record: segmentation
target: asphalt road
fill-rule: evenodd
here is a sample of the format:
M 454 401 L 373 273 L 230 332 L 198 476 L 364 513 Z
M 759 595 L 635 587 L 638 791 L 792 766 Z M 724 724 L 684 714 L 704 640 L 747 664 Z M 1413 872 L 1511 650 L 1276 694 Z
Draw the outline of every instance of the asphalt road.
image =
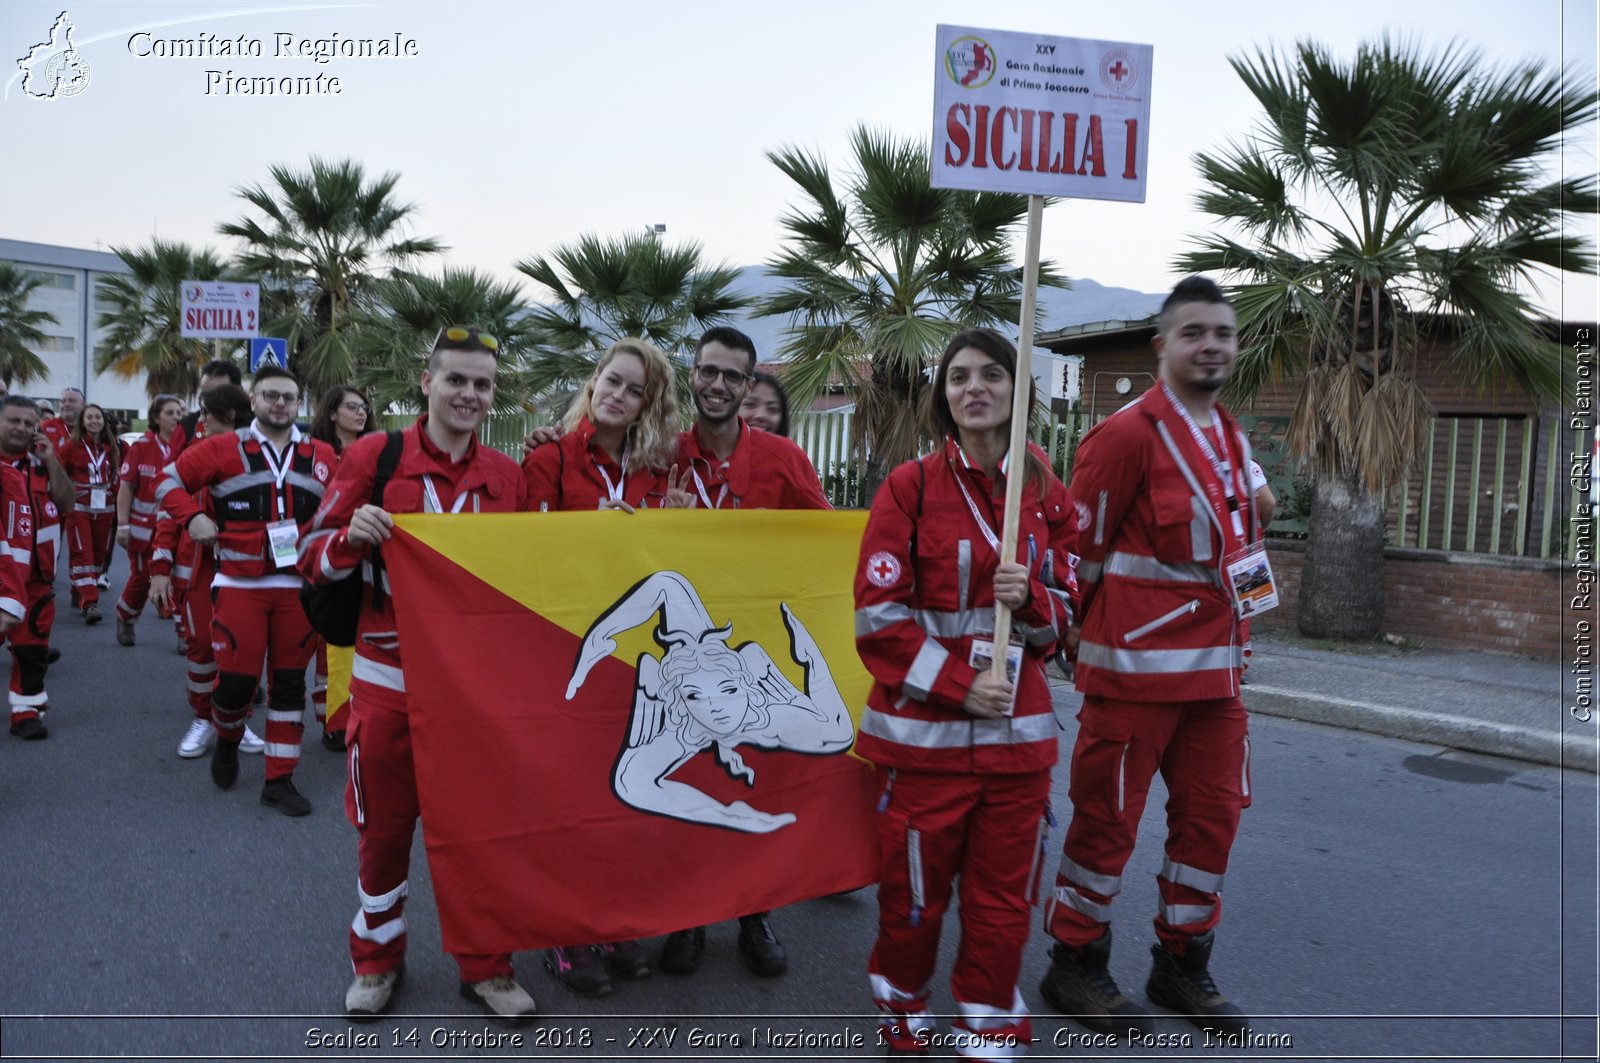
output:
M 656 974 L 594 1002 L 570 994 L 543 972 L 538 955 L 519 955 L 518 968 L 545 1017 L 516 1032 L 489 1023 L 458 997 L 454 967 L 443 953 L 420 839 L 411 880 L 409 969 L 394 1016 L 354 1028 L 339 1016 L 349 973 L 345 934 L 355 906 L 355 834 L 342 815 L 343 759 L 308 742 L 297 780 L 315 811 L 294 821 L 258 804 L 261 758 L 245 758 L 240 784 L 227 793 L 212 787 L 204 760 L 181 761 L 175 749 L 188 721 L 182 667 L 169 626 L 146 614 L 134 649 L 117 647 L 110 622 L 89 629 L 72 613 L 57 623 L 64 658 L 51 672 L 50 739 L 36 744 L 0 737 L 0 1055 L 5 1058 L 294 1059 L 386 1058 L 853 1059 L 879 1056 L 863 973 L 876 919 L 872 891 L 796 905 L 774 916 L 793 961 L 784 978 L 749 977 L 739 963 L 733 922 L 712 928 L 705 966 L 689 979 Z M 1596 777 L 1287 720 L 1259 717 L 1252 722 L 1255 797 L 1234 852 L 1212 969 L 1223 989 L 1255 1017 L 1251 1046 L 1217 1048 L 1181 1019 L 1162 1018 L 1152 1044 L 1093 1046 L 1085 1030 L 1045 1012 L 1036 1016 L 1033 1058 L 1596 1059 Z M 1118 910 L 1114 975 L 1141 1001 L 1160 853 L 1162 794 L 1157 784 Z M 1049 941 L 1037 929 L 1027 952 L 1022 992 L 1035 1009 Z M 1067 722 L 1054 803 L 1062 822 L 1075 695 L 1059 703 Z M 957 929 L 950 923 L 932 1004 L 937 1013 L 952 1010 L 946 982 Z

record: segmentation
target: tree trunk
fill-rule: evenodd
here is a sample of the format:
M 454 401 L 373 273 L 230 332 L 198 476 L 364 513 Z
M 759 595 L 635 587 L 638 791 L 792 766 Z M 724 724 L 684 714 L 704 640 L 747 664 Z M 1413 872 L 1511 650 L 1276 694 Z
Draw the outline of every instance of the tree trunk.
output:
M 1308 526 L 1308 539 L 1298 600 L 1297 623 L 1300 632 L 1307 637 L 1370 641 L 1380 633 L 1384 604 L 1383 586 L 1384 510 L 1381 498 L 1367 493 L 1356 476 L 1345 479 L 1327 479 L 1316 482 Z

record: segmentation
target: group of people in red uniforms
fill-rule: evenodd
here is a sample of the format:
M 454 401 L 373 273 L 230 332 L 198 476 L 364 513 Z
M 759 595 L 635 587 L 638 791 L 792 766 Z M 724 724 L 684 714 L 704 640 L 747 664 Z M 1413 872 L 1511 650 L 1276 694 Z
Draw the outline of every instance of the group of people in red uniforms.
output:
M 1019 978 L 1036 902 L 1053 943 L 1043 1000 L 1098 1031 L 1129 1036 L 1150 1029 L 1151 1016 L 1121 992 L 1109 972 L 1111 913 L 1152 778 L 1159 770 L 1171 795 L 1147 997 L 1209 1029 L 1236 1033 L 1247 1021 L 1209 973 L 1224 873 L 1250 788 L 1248 722 L 1239 698 L 1243 639 L 1228 565 L 1261 541 L 1248 438 L 1215 399 L 1238 354 L 1233 308 L 1210 280 L 1187 278 L 1167 297 L 1156 330 L 1157 386 L 1089 432 L 1078 448 L 1070 492 L 1036 446 L 1010 453 L 1018 355 L 1008 339 L 983 327 L 955 331 L 924 390 L 924 425 L 938 446 L 891 471 L 871 503 L 855 581 L 857 650 L 873 680 L 854 748 L 878 770 L 879 923 L 866 974 L 889 1054 L 1004 1059 L 1023 1053 L 1033 1034 Z M 397 514 L 607 509 L 635 521 L 659 507 L 829 509 L 810 459 L 787 438 L 788 404 L 777 381 L 757 373 L 754 343 L 734 328 L 713 328 L 698 341 L 689 376 L 695 416 L 681 432 L 673 364 L 650 342 L 627 338 L 604 352 L 559 427 L 530 435 L 521 465 L 477 440 L 495 395 L 500 342 L 477 327 L 441 329 L 420 379 L 427 410 L 407 429 L 375 432 L 366 400 L 351 388 L 329 393 L 308 434 L 294 424 L 301 392 L 292 374 L 269 367 L 244 391 L 235 379 L 209 383 L 189 424 L 169 396 L 152 404 L 149 430 L 122 458 L 112 506 L 104 412 L 63 402 L 63 425 L 39 427 L 31 401 L 0 399 L 0 629 L 13 643 L 12 734 L 42 738 L 54 545 L 67 530 L 75 608 L 92 624 L 112 515 L 130 552 L 130 578 L 117 605 L 118 635 L 129 643 L 146 599 L 177 612 L 189 643 L 192 722 L 183 755 L 209 755 L 214 784 L 232 788 L 254 738 L 265 758 L 262 803 L 294 816 L 311 811 L 294 784 L 315 638 L 298 600 L 300 586 L 356 578 L 363 584 L 346 725 L 323 740 L 347 755 L 346 813 L 358 836 L 358 906 L 347 937 L 355 976 L 345 993 L 346 1015 L 366 1021 L 391 1010 L 404 977 L 410 852 L 419 811 L 406 700 L 406 670 L 381 551 Z M 612 979 L 695 971 L 706 947 L 704 927 L 670 933 L 654 960 L 635 940 L 551 948 L 544 962 L 566 987 L 589 996 L 613 991 Z M 1053 880 L 1047 880 L 1051 782 L 1061 735 L 1045 671 L 1052 660 L 1070 661 L 1085 699 L 1071 756 L 1066 841 Z M 462 995 L 498 1018 L 521 1022 L 536 1008 L 506 955 L 456 955 Z M 943 922 L 958 890 L 962 935 L 951 977 L 954 1023 L 943 1033 L 928 1006 Z M 782 975 L 788 958 L 767 911 L 740 918 L 739 953 L 754 974 Z M 1006 483 L 1021 482 L 1015 554 L 1002 541 Z M 244 726 L 266 666 L 265 740 Z M 1010 612 L 1011 638 L 996 644 L 996 607 Z

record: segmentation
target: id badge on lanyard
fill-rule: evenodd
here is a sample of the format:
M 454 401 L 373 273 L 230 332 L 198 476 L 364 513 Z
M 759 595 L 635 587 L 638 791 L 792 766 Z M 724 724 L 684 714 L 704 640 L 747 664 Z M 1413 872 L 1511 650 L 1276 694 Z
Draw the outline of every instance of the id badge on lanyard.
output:
M 109 455 L 103 452 L 97 459 L 90 454 L 89 461 L 89 468 L 90 498 L 89 505 L 91 510 L 103 510 L 108 508 L 108 494 L 105 486 L 105 468 L 107 464 Z
M 1276 607 L 1280 600 L 1264 542 L 1258 542 L 1231 553 L 1224 559 L 1227 575 L 1227 585 L 1235 606 L 1236 617 L 1246 619 Z
M 1004 712 L 1005 717 L 1014 715 L 1016 694 L 1016 685 L 1023 657 L 1023 648 L 1020 637 L 1013 631 L 1005 650 L 1005 666 L 1007 678 L 1012 685 L 1012 694 Z M 997 560 L 1001 559 L 1002 543 L 980 511 L 958 472 L 955 478 L 970 511 Z M 980 673 L 990 671 L 995 658 L 995 644 L 992 638 L 974 638 L 969 655 L 969 664 Z M 1030 535 L 1030 570 L 1033 559 L 1032 541 Z
M 298 554 L 298 530 L 296 522 L 290 518 L 268 523 L 267 530 L 269 545 L 276 568 L 288 568 L 296 565 Z

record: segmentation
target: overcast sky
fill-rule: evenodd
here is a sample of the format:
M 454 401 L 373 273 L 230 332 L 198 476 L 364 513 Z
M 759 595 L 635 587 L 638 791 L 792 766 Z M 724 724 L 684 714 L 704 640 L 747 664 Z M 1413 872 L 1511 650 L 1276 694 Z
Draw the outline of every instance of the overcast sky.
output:
M 1385 30 L 1442 45 L 1453 33 L 1494 61 L 1546 58 L 1594 80 L 1596 25 L 1592 0 L 1438 3 L 1433 0 L 1360 0 L 1310 5 L 1244 0 L 1086 4 L 1013 0 L 816 0 L 807 4 L 738 0 L 499 2 L 472 0 L 304 6 L 231 3 L 96 3 L 68 7 L 91 81 L 79 95 L 45 102 L 25 97 L 14 61 L 46 38 L 62 7 L 9 0 L 0 15 L 6 165 L 0 168 L 0 236 L 87 248 L 142 244 L 153 234 L 227 249 L 214 225 L 242 213 L 234 188 L 262 179 L 273 162 L 303 166 L 311 153 L 357 159 L 371 171 L 399 171 L 399 195 L 418 206 L 415 230 L 450 244 L 449 261 L 513 278 L 512 264 L 589 231 L 610 234 L 665 223 L 669 240 L 699 240 L 711 259 L 742 266 L 767 260 L 776 248 L 790 189 L 763 153 L 783 145 L 805 145 L 842 164 L 847 132 L 860 122 L 925 139 L 932 124 L 934 27 L 938 22 L 1154 45 L 1148 202 L 1062 201 L 1044 214 L 1043 251 L 1066 274 L 1148 291 L 1165 290 L 1174 280 L 1168 264 L 1207 220 L 1193 209 L 1193 153 L 1220 147 L 1250 129 L 1256 110 L 1226 61 L 1229 55 L 1312 36 L 1348 55 L 1358 40 Z M 275 59 L 280 33 L 303 39 L 384 38 L 415 41 L 415 55 L 394 59 Z M 337 77 L 340 94 L 261 98 L 222 94 L 229 71 L 236 77 Z M 204 34 L 261 41 L 263 57 L 178 58 L 133 54 Z M 1566 277 L 1539 293 L 1543 308 L 1572 319 L 1598 316 L 1594 278 Z M 1567 171 L 1596 170 L 1593 128 L 1566 147 Z

